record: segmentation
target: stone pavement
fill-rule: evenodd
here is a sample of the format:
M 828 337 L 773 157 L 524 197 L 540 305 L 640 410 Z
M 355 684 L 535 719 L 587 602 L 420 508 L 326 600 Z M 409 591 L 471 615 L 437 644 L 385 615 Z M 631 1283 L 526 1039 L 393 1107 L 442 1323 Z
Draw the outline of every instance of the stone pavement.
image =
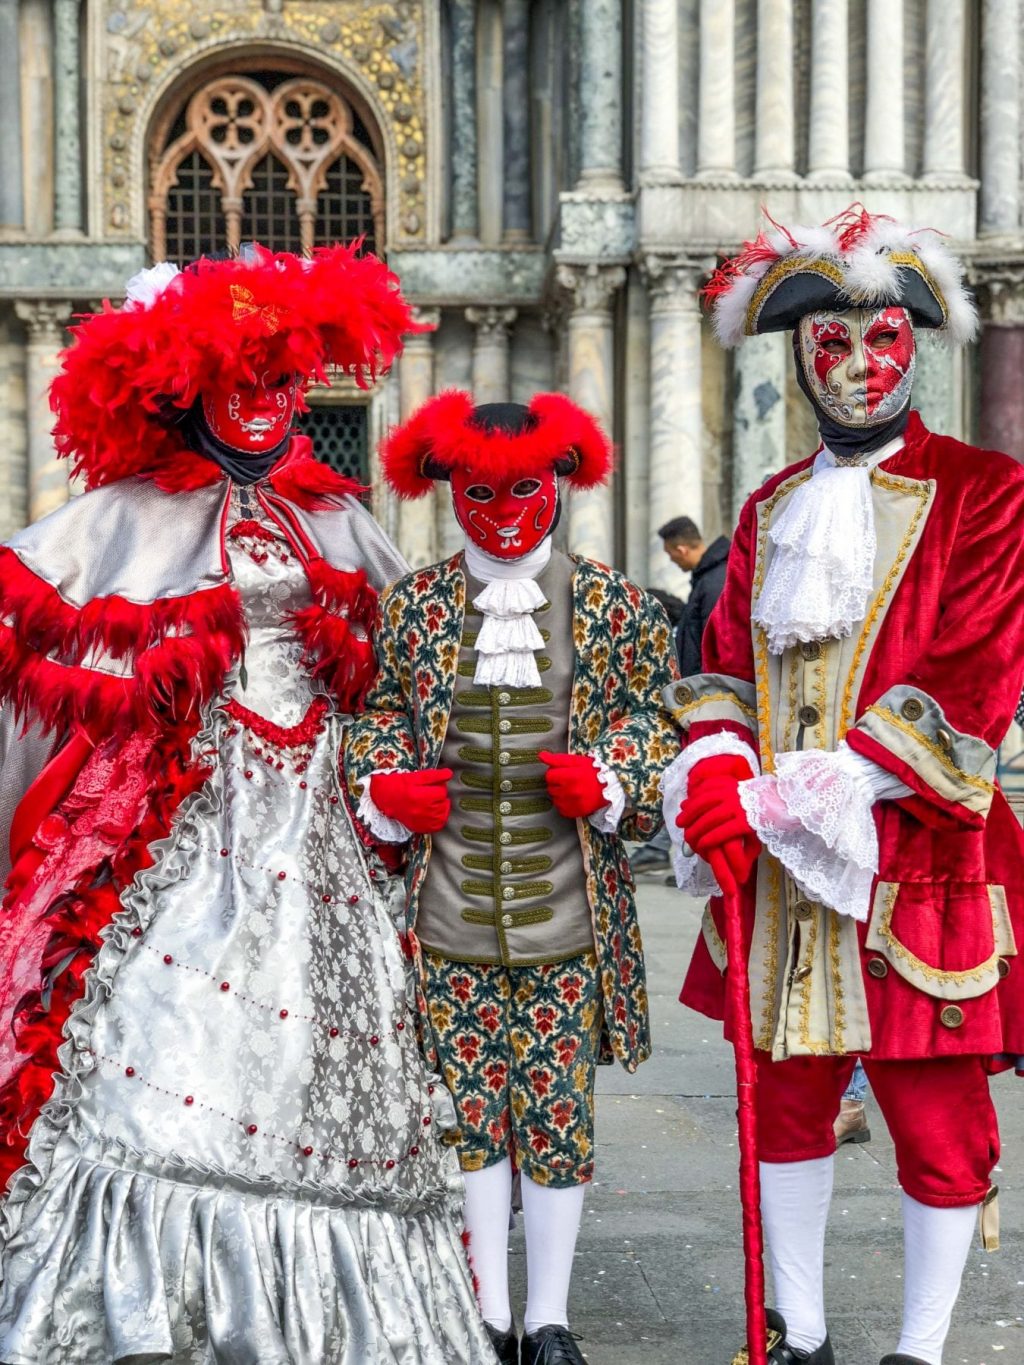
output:
M 640 908 L 649 972 L 655 1055 L 631 1078 L 619 1066 L 600 1070 L 597 1124 L 597 1180 L 586 1204 L 570 1309 L 590 1365 L 728 1365 L 742 1340 L 743 1309 L 733 1059 L 716 1024 L 679 1006 L 676 996 L 699 926 L 699 905 L 650 878 L 641 879 Z M 902 1242 L 893 1150 L 877 1110 L 872 1110 L 872 1143 L 840 1149 L 827 1248 L 826 1286 L 830 1326 L 838 1365 L 874 1365 L 896 1345 L 902 1294 Z M 993 1083 L 1002 1125 L 1003 1159 L 994 1179 L 1001 1185 L 1002 1251 L 992 1254 L 972 1250 L 944 1365 L 1024 1365 L 1024 1080 L 1003 1075 Z M 513 1235 L 514 1303 L 522 1303 L 526 1276 L 521 1226 Z

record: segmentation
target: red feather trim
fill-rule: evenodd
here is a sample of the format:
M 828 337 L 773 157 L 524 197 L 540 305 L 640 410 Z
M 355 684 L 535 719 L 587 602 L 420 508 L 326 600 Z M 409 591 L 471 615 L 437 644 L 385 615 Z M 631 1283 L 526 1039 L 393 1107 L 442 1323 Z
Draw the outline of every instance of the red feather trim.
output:
M 377 604 L 377 593 L 369 583 L 363 570 L 347 571 L 336 568 L 318 556 L 308 560 L 306 571 L 314 601 L 312 605 L 290 614 L 289 619 L 303 644 L 303 662 L 313 677 L 320 680 L 344 712 L 354 712 L 361 709 L 366 694 L 376 675 L 376 659 L 371 639 Z
M 302 435 L 293 438 L 287 455 L 270 474 L 269 481 L 277 494 L 305 510 L 323 510 L 333 506 L 334 500 L 347 495 L 360 498 L 370 490 L 357 481 L 342 475 L 323 462 L 313 458 L 311 439 Z
M 448 390 L 427 401 L 405 422 L 390 433 L 381 447 L 381 466 L 390 485 L 401 497 L 414 498 L 427 494 L 434 482 L 423 470 L 428 459 L 448 470 L 459 466 L 483 478 L 513 479 L 552 470 L 558 460 L 575 453 L 578 467 L 565 480 L 572 488 L 585 489 L 604 483 L 611 473 L 613 458 L 611 442 L 593 417 L 566 397 L 552 393 L 535 395 L 527 407 L 534 425 L 519 434 L 485 430 L 472 422 L 474 406 L 471 396 L 462 390 Z
M 257 248 L 254 260 L 202 261 L 176 277 L 147 308 L 133 302 L 116 309 L 109 303 L 77 324 L 51 391 L 57 449 L 92 488 L 135 474 L 157 477 L 167 489 L 194 488 L 221 476 L 212 464 L 186 450 L 174 418 L 190 408 L 202 391 L 268 370 L 298 374 L 304 382 L 323 380 L 329 367 L 340 368 L 367 388 L 401 351 L 403 335 L 420 331 L 392 273 L 374 255 L 360 255 L 357 244 L 317 249 L 310 260 Z
M 137 873 L 152 865 L 151 845 L 169 835 L 173 818 L 182 801 L 200 786 L 210 772 L 192 763 L 189 749 L 198 725 L 178 728 L 152 745 L 138 777 L 145 805 L 129 829 L 110 829 L 109 834 L 122 842 L 55 899 L 48 923 L 50 934 L 40 961 L 40 987 L 20 1000 L 12 1025 L 18 1052 L 25 1060 L 0 1088 L 0 1189 L 24 1163 L 27 1138 L 42 1107 L 53 1094 L 55 1074 L 60 1071 L 58 1051 L 64 1040 L 64 1027 L 75 1003 L 82 995 L 85 974 L 101 944 L 101 933 L 120 908 L 120 897 Z M 8 921 L 22 914 L 36 914 L 36 909 L 22 904 L 19 892 L 13 892 L 3 906 Z M 76 796 L 73 791 L 66 808 L 73 810 Z M 75 838 L 73 824 L 67 838 Z

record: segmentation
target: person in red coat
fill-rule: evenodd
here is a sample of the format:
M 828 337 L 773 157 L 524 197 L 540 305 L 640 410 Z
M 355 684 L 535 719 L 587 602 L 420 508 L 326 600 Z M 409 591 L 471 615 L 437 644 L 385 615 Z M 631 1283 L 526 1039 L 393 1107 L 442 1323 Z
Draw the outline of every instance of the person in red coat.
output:
M 983 1237 L 995 1221 L 990 1174 L 1000 1150 L 988 1079 L 993 1056 L 1023 1051 L 1019 948 L 1024 930 L 1022 835 L 995 780 L 997 749 L 1013 717 L 1024 671 L 1024 469 L 1010 458 L 931 433 L 911 407 L 917 327 L 939 329 L 955 345 L 972 336 L 977 322 L 956 261 L 935 239 L 858 208 L 819 228 L 768 229 L 716 274 L 709 287 L 718 337 L 731 346 L 747 335 L 792 329 L 797 376 L 816 413 L 823 445 L 758 488 L 741 512 L 722 595 L 704 637 L 703 672 L 667 689 L 689 743 L 665 778 L 666 821 L 681 839 L 674 855 L 681 887 L 712 894 L 681 999 L 704 1014 L 725 1019 L 723 892 L 738 892 L 747 942 L 753 1035 L 758 1057 L 757 1111 L 763 1218 L 776 1295 L 770 1361 L 832 1365 L 823 1297 L 823 1255 L 835 1150 L 833 1121 L 859 1055 L 895 1142 L 905 1227 L 904 1317 L 898 1345 L 881 1365 L 939 1365 L 980 1205 Z

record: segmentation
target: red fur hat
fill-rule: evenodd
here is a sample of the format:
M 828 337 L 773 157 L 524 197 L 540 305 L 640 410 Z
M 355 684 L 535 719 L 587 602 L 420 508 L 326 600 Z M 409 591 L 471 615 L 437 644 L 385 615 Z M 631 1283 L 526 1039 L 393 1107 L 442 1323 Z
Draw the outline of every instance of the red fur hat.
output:
M 129 281 L 128 300 L 121 308 L 105 302 L 102 311 L 85 317 L 76 327 L 51 390 L 56 447 L 91 488 L 137 473 L 177 485 L 197 459 L 185 447 L 177 423 L 204 388 L 269 371 L 299 374 L 304 382 L 324 379 L 327 367 L 341 368 L 365 387 L 401 352 L 403 335 L 418 330 L 394 276 L 376 256 L 358 254 L 359 243 L 318 249 L 310 260 L 257 247 L 246 258 L 218 261 L 203 258 L 181 273 L 161 264 Z
M 381 464 L 388 483 L 402 497 L 412 499 L 428 494 L 435 480 L 448 478 L 453 468 L 460 467 L 482 478 L 511 479 L 553 470 L 564 476 L 570 488 L 589 489 L 606 481 L 612 469 L 612 445 L 600 426 L 589 414 L 562 394 L 537 393 L 526 407 L 510 404 L 475 406 L 469 393 L 450 389 L 428 400 L 408 420 L 391 431 L 381 447 Z

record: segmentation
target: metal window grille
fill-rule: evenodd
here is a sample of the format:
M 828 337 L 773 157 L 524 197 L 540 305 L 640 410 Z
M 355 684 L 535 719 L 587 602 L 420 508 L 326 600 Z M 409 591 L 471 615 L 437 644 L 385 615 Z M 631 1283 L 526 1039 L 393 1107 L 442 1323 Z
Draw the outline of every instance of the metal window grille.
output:
M 243 194 L 242 225 L 242 237 L 270 246 L 273 250 L 302 252 L 302 236 L 295 195 L 288 185 L 289 176 L 286 168 L 274 155 L 268 154 L 252 170 L 252 187 Z
M 346 156 L 340 156 L 328 169 L 324 188 L 317 200 L 316 245 L 324 245 L 339 241 L 348 241 L 364 235 L 366 250 L 376 251 L 373 205 L 370 194 L 366 189 L 362 170 Z
M 168 190 L 166 205 L 167 256 L 174 261 L 186 262 L 199 256 L 224 250 L 227 244 L 225 222 L 221 209 L 219 192 L 214 186 L 214 171 L 202 154 L 197 149 L 184 158 L 178 166 L 176 183 Z
M 369 482 L 368 411 L 365 405 L 322 403 L 311 405 L 309 412 L 300 417 L 299 428 L 312 439 L 314 455 L 342 474 L 364 483 Z

